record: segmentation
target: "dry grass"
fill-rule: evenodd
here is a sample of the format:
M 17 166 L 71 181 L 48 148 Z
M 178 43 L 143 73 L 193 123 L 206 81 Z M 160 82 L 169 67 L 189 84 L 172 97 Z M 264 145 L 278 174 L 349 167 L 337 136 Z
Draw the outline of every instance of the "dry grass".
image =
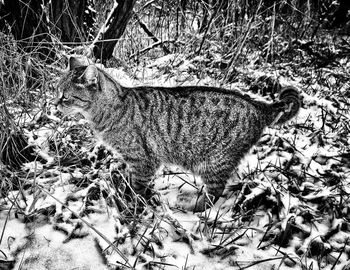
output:
M 54 81 L 57 76 L 57 71 L 52 69 L 36 57 L 36 49 L 34 48 L 32 54 L 24 53 L 13 39 L 11 35 L 7 33 L 0 33 L 0 72 L 2 75 L 0 81 L 0 162 L 17 170 L 23 162 L 35 160 L 35 155 L 33 147 L 28 144 L 23 128 L 33 119 L 46 111 L 47 106 L 47 102 L 52 94 L 52 86 Z
M 218 256 L 224 259 L 234 256 L 240 247 L 239 242 L 252 230 L 250 226 L 259 211 L 264 211 L 273 217 L 270 224 L 259 231 L 263 235 L 257 249 L 276 248 L 276 257 L 246 263 L 234 262 L 243 270 L 273 260 L 279 260 L 280 264 L 301 265 L 303 269 L 321 269 L 321 265 L 310 264 L 310 258 L 315 258 L 320 262 L 327 262 L 335 269 L 339 259 L 348 249 L 348 240 L 338 251 L 338 256 L 334 257 L 327 248 L 327 240 L 337 231 L 347 231 L 346 224 L 331 230 L 321 239 L 313 239 L 305 249 L 300 249 L 297 258 L 281 250 L 288 246 L 290 237 L 296 235 L 307 238 L 309 231 L 299 227 L 294 218 L 285 219 L 280 214 L 283 208 L 281 198 L 284 194 L 300 200 L 304 204 L 318 205 L 316 212 L 302 207 L 292 210 L 305 220 L 306 227 L 311 230 L 315 228 L 318 220 L 332 213 L 335 217 L 348 222 L 350 218 L 343 209 L 348 208 L 349 196 L 343 187 L 347 183 L 341 173 L 341 166 L 348 166 L 349 158 L 348 148 L 338 156 L 331 157 L 315 156 L 314 160 L 337 160 L 340 165 L 334 168 L 337 172 L 327 172 L 322 175 L 310 175 L 305 167 L 303 172 L 293 170 L 293 166 L 300 162 L 299 153 L 294 141 L 289 141 L 279 138 L 268 146 L 273 150 L 293 152 L 293 156 L 287 164 L 272 164 L 263 170 L 248 168 L 240 183 L 231 187 L 231 198 L 235 198 L 233 206 L 229 209 L 219 209 L 213 219 L 209 210 L 200 216 L 200 224 L 194 234 L 188 232 L 172 217 L 158 211 L 158 205 L 149 205 L 131 189 L 128 176 L 123 165 L 118 163 L 113 169 L 109 164 L 115 162 L 108 151 L 95 149 L 96 159 L 91 160 L 83 142 L 91 139 L 85 126 L 77 125 L 56 133 L 50 140 L 51 151 L 56 153 L 58 172 L 67 171 L 71 173 L 76 169 L 81 169 L 83 179 L 74 179 L 70 182 L 78 187 L 92 186 L 84 199 L 84 211 L 77 213 L 69 208 L 67 202 L 59 200 L 47 191 L 50 187 L 37 184 L 37 175 L 19 174 L 23 162 L 37 159 L 36 152 L 28 144 L 23 125 L 29 117 L 40 116 L 39 111 L 45 114 L 57 73 L 52 67 L 60 67 L 61 63 L 55 63 L 51 66 L 41 63 L 34 55 L 22 53 L 9 35 L 0 33 L 2 42 L 0 46 L 0 101 L 0 191 L 4 198 L 12 202 L 9 214 L 15 209 L 29 222 L 43 213 L 35 210 L 35 203 L 42 194 L 51 197 L 108 243 L 108 247 L 120 254 L 119 246 L 83 219 L 92 210 L 88 208 L 98 199 L 105 200 L 108 209 L 117 209 L 120 214 L 120 220 L 129 230 L 129 237 L 137 240 L 133 248 L 137 260 L 131 265 L 125 257 L 125 267 L 129 268 L 142 264 L 146 267 L 164 269 L 172 265 L 146 257 L 155 253 L 152 246 L 162 246 L 159 237 L 163 221 L 170 225 L 180 236 L 181 241 L 191 245 L 200 238 L 215 244 L 201 252 L 208 256 Z M 312 93 L 319 91 L 314 85 L 322 88 L 322 96 L 328 96 L 336 105 L 338 100 L 346 101 L 349 97 L 344 86 L 350 78 L 344 63 L 341 73 L 317 68 L 329 63 L 339 64 L 342 53 L 349 51 L 344 40 L 342 51 L 334 51 L 318 42 L 308 45 L 291 42 L 295 38 L 301 38 L 308 33 L 315 32 L 312 20 L 307 14 L 308 10 L 298 13 L 299 23 L 293 22 L 280 16 L 277 10 L 273 9 L 268 20 L 262 14 L 267 11 L 258 6 L 250 17 L 242 18 L 240 25 L 223 22 L 219 13 L 212 15 L 208 29 L 204 34 L 194 30 L 195 23 L 202 14 L 185 13 L 184 27 L 175 24 L 176 10 L 166 6 L 166 12 L 161 15 L 154 10 L 141 18 L 153 32 L 173 52 L 191 59 L 198 53 L 201 57 L 192 73 L 199 78 L 206 74 L 221 80 L 238 81 L 242 79 L 242 73 L 235 68 L 249 64 L 253 53 L 259 55 L 252 61 L 258 65 L 263 62 L 278 64 L 281 60 L 294 59 L 287 69 L 280 68 L 282 73 L 304 74 L 302 82 L 307 92 Z M 117 45 L 116 55 L 128 66 L 150 61 L 164 54 L 164 50 L 160 47 L 145 49 L 152 45 L 152 41 L 144 36 L 135 19 L 128 27 L 124 40 Z M 317 129 L 310 120 L 295 127 L 301 132 L 306 132 L 315 141 L 322 146 L 328 138 L 326 127 L 332 126 L 333 132 L 338 131 L 340 141 L 331 143 L 345 144 L 350 132 L 349 122 L 343 120 L 350 107 L 338 102 L 338 113 L 331 113 L 325 107 L 319 117 L 323 127 Z M 302 183 L 309 179 L 318 183 L 324 188 L 331 187 L 336 191 L 334 196 L 307 199 L 307 195 L 319 190 L 301 190 Z M 23 196 L 30 187 L 36 190 L 29 213 L 25 212 L 16 199 L 8 195 L 9 191 L 16 190 Z M 255 180 L 261 178 L 273 188 L 264 188 Z M 304 65 L 314 65 L 315 70 L 297 70 Z M 54 206 L 46 210 L 46 216 L 54 215 Z M 229 222 L 222 220 L 229 210 L 232 215 Z M 243 82 L 253 81 L 244 74 Z M 168 67 L 161 72 L 166 72 L 178 67 Z M 108 183 L 104 186 L 95 183 L 97 178 L 99 182 Z M 297 62 L 307 54 L 305 62 Z M 255 192 L 259 195 L 246 198 Z M 286 182 L 278 180 L 282 175 Z M 187 261 L 183 268 L 187 270 Z M 294 36 L 287 36 L 291 31 Z M 143 7 L 151 9 L 155 6 Z M 6 229 L 6 221 L 2 231 Z

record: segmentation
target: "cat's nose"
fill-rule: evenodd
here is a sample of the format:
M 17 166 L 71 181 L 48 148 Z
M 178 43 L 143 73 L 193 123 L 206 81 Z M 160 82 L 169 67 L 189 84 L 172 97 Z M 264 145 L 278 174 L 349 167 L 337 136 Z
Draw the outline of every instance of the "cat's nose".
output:
M 57 97 L 53 102 L 53 105 L 57 107 L 62 101 L 64 98 L 64 96 L 62 92 L 60 92 Z
M 58 98 L 57 98 L 53 101 L 53 105 L 57 107 L 61 101 L 62 98 L 60 97 Z

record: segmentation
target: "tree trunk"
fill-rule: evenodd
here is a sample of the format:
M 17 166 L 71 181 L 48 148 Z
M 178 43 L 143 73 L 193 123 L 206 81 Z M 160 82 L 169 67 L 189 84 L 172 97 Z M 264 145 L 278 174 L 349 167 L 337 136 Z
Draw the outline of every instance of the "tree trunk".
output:
M 187 0 L 181 0 L 181 10 L 182 14 L 181 19 L 181 23 L 182 31 L 185 31 L 186 25 L 186 13 L 187 3 L 188 5 Z
M 209 18 L 209 14 L 208 10 L 210 7 L 209 0 L 203 0 L 202 2 L 203 18 L 201 23 L 199 32 L 202 33 L 204 32 L 208 25 Z
M 140 26 L 144 31 L 155 43 L 159 42 L 159 39 L 149 30 L 147 26 L 139 17 L 136 13 L 134 15 Z M 161 44 L 161 46 L 165 54 L 170 54 L 170 53 L 169 49 L 164 45 L 166 44 Z
M 53 29 L 56 36 L 61 37 L 61 41 L 66 42 L 83 42 L 88 40 L 89 29 L 85 29 L 84 22 L 88 22 L 87 28 L 91 28 L 93 23 L 91 20 L 87 20 L 87 16 L 92 16 L 92 14 L 86 14 L 88 2 L 87 0 L 68 0 L 64 1 L 60 0 L 51 0 L 49 7 L 50 19 L 53 25 Z
M 343 26 L 347 23 L 348 19 L 347 14 L 348 16 L 348 12 L 350 9 L 350 1 L 348 0 L 339 0 L 339 6 L 338 8 L 333 15 L 331 19 L 332 23 L 331 22 L 331 27 L 339 27 Z
M 95 57 L 100 60 L 104 63 L 113 56 L 114 47 L 117 43 L 118 39 L 121 37 L 125 30 L 128 22 L 132 14 L 132 11 L 136 0 L 117 0 L 114 5 L 105 23 L 101 28 L 93 44 L 93 52 Z

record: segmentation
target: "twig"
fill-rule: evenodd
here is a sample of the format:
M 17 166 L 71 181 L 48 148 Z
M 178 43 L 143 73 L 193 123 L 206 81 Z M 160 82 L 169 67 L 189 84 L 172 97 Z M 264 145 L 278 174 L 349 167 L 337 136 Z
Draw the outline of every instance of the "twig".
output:
M 9 216 L 14 205 L 15 204 L 12 204 L 6 216 L 5 223 L 4 221 L 2 232 L 0 238 L 0 244 L 1 244 L 4 234 L 5 230 L 9 217 Z M 18 193 L 16 198 L 17 198 L 20 193 Z
M 343 253 L 344 252 L 349 240 L 349 238 L 347 238 L 340 252 L 339 251 L 339 255 L 336 260 L 332 266 L 331 270 L 334 270 L 340 258 Z
M 276 3 L 274 3 L 273 6 L 273 13 L 272 20 L 271 31 L 271 35 L 270 39 L 267 43 L 266 61 L 267 63 L 268 61 L 269 53 L 271 56 L 271 61 L 273 57 L 274 33 L 275 28 L 276 12 Z
M 225 1 L 220 1 L 220 4 L 217 9 L 214 10 L 214 12 L 211 17 L 208 23 L 208 25 L 206 29 L 201 42 L 199 48 L 196 53 L 198 55 L 199 55 L 203 46 L 204 42 L 206 38 L 206 36 L 211 26 L 212 22 L 216 16 L 217 12 L 220 10 L 224 2 Z
M 158 46 L 160 46 L 164 44 L 165 43 L 174 43 L 177 41 L 173 39 L 174 40 L 171 40 L 159 41 L 152 44 L 150 46 L 143 49 L 139 51 L 138 52 L 131 55 L 130 54 L 130 58 L 133 58 L 140 55 L 145 53 L 150 50 Z
M 240 54 L 242 49 L 249 34 L 250 33 L 252 24 L 256 17 L 259 11 L 262 4 L 262 0 L 260 0 L 259 4 L 254 15 L 249 21 L 246 32 L 238 49 L 236 52 L 236 53 L 231 59 L 227 67 L 225 76 L 223 80 L 225 81 L 228 75 L 228 71 L 230 70 L 232 65 L 237 59 Z
M 140 26 L 149 37 L 152 38 L 153 41 L 157 43 L 159 40 L 148 28 L 146 24 L 142 21 L 136 13 L 134 13 L 134 15 Z M 170 54 L 170 50 L 163 44 L 165 43 L 161 43 L 162 48 L 165 54 Z
M 118 3 L 115 1 L 113 6 L 110 11 L 107 18 L 104 23 L 99 30 L 93 41 L 87 49 L 87 55 L 92 57 L 94 48 L 97 44 L 97 43 L 101 42 L 103 36 L 109 27 L 110 24 L 114 13 L 118 6 Z M 119 40 L 118 38 L 117 40 Z
M 239 266 L 238 263 L 239 262 L 236 262 L 237 264 L 240 268 L 239 268 L 240 270 L 247 269 L 255 265 L 266 262 L 276 260 L 282 259 L 285 257 L 283 256 L 279 256 L 281 257 L 276 257 L 264 259 L 257 261 L 251 263 L 251 264 L 244 267 Z

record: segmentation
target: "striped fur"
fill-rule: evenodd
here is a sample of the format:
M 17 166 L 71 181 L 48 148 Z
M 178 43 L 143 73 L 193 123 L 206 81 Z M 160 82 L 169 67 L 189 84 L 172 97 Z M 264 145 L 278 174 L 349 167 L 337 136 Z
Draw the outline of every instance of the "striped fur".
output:
M 212 87 L 190 86 L 169 88 L 163 87 L 141 87 L 127 88 L 120 85 L 102 70 L 92 65 L 79 64 L 79 59 L 71 60 L 70 70 L 62 79 L 59 87 L 62 93 L 57 103 L 62 111 L 68 113 L 81 112 L 91 123 L 92 127 L 105 143 L 120 153 L 131 167 L 134 189 L 141 194 L 146 194 L 151 179 L 161 163 L 169 163 L 179 165 L 200 176 L 206 184 L 208 193 L 216 199 L 221 195 L 225 187 L 226 182 L 244 155 L 259 139 L 265 127 L 273 123 L 280 124 L 290 119 L 298 112 L 300 105 L 300 100 L 298 92 L 295 88 L 288 88 L 282 91 L 280 100 L 271 104 L 255 100 L 238 92 Z M 195 210 L 203 210 L 202 204 Z

